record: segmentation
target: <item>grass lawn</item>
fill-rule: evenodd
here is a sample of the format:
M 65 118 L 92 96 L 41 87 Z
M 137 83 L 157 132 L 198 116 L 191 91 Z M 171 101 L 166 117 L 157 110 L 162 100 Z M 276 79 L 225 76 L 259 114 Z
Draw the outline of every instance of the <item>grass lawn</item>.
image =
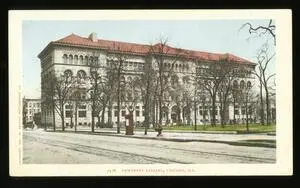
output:
M 225 125 L 224 129 L 223 127 L 222 129 L 221 125 L 216 125 L 216 127 L 212 127 L 211 125 L 197 125 L 197 131 L 237 131 L 241 133 L 246 132 L 246 125 Z M 261 133 L 272 132 L 276 132 L 276 125 L 272 124 L 273 125 L 265 125 L 249 124 L 249 131 L 253 133 Z M 175 126 L 171 126 L 163 127 L 164 130 L 179 130 L 190 131 L 194 131 L 194 126 L 180 125 L 182 126 L 179 125 Z

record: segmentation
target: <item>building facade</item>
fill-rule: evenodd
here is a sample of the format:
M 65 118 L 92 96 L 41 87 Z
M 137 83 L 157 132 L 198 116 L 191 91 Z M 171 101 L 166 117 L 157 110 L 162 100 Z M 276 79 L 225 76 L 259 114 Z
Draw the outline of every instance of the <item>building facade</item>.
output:
M 111 58 L 113 54 L 117 54 L 121 53 L 126 55 L 126 59 L 123 64 L 122 79 L 128 81 L 140 75 L 146 61 L 151 61 L 154 69 L 157 69 L 157 65 L 155 65 L 153 57 L 149 56 L 149 51 L 150 45 L 121 42 L 98 39 L 95 33 L 93 33 L 87 37 L 83 37 L 73 34 L 59 40 L 50 42 L 42 51 L 38 56 L 41 62 L 42 108 L 41 118 L 42 124 L 51 125 L 55 121 L 56 126 L 61 126 L 61 120 L 59 112 L 45 102 L 47 93 L 44 88 L 49 82 L 50 74 L 61 75 L 69 75 L 76 78 L 81 89 L 81 102 L 75 114 L 79 126 L 87 126 L 91 125 L 91 103 L 89 100 L 90 76 L 91 64 L 95 63 L 99 65 L 99 70 L 100 74 L 106 74 L 107 68 L 117 59 Z M 172 64 L 171 59 L 175 57 L 170 55 L 170 63 L 166 62 L 163 66 L 168 67 L 173 70 L 173 76 L 168 78 L 170 85 L 179 85 L 191 92 L 195 90 L 192 77 L 205 69 L 210 63 L 224 59 L 234 62 L 239 66 L 246 68 L 246 77 L 235 79 L 235 84 L 242 85 L 248 84 L 253 85 L 253 77 L 250 76 L 250 72 L 254 70 L 255 64 L 249 61 L 231 54 L 221 54 L 211 53 L 182 49 L 185 54 L 184 58 L 181 59 Z M 166 95 L 166 104 L 164 105 L 163 120 L 163 124 L 171 124 L 177 123 L 192 124 L 194 115 L 192 107 L 188 114 L 184 105 L 178 105 L 175 98 L 170 95 Z M 196 120 L 197 124 L 209 123 L 211 116 L 211 108 L 208 96 L 205 105 L 197 104 L 196 111 L 197 115 Z M 241 105 L 235 108 L 233 105 L 229 105 L 226 115 L 228 121 L 235 119 L 243 121 L 245 118 L 245 111 Z M 144 115 L 145 107 L 141 101 L 134 104 L 133 118 L 136 125 L 141 124 L 144 120 Z M 66 103 L 64 106 L 65 125 L 68 126 L 74 123 L 73 108 L 75 107 Z M 115 101 L 112 107 L 112 113 L 105 112 L 103 117 L 106 123 L 110 117 L 115 127 L 116 125 L 118 113 Z M 129 113 L 125 105 L 122 105 L 120 112 L 120 122 L 125 123 L 125 115 Z M 171 54 L 175 55 L 176 48 L 165 46 L 167 51 Z M 153 108 L 153 115 L 156 120 L 159 113 L 158 108 Z M 216 118 L 219 123 L 220 119 L 219 105 L 217 105 Z M 96 123 L 100 120 L 96 119 Z
M 23 106 L 24 104 L 23 110 L 24 110 L 23 112 L 25 117 L 24 117 L 26 122 L 33 122 L 34 120 L 34 115 L 41 112 L 41 99 L 24 99 L 24 101 Z

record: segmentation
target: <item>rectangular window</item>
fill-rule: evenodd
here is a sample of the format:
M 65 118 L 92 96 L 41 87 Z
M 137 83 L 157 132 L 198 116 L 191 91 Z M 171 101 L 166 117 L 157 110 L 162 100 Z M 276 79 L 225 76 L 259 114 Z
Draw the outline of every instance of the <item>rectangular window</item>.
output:
M 235 115 L 239 115 L 239 110 L 235 110 Z
M 245 109 L 242 109 L 242 115 L 245 115 Z
M 124 118 L 126 111 L 124 110 L 122 110 L 121 113 L 121 114 Z
M 114 116 L 117 117 L 118 115 L 118 111 L 114 111 Z
M 117 111 L 118 107 L 119 106 L 114 106 L 114 110 L 115 108 Z
M 140 110 L 139 112 L 137 109 L 136 114 L 137 117 L 140 116 Z
M 139 110 L 141 108 L 138 106 L 136 106 L 136 110 Z
M 249 108 L 248 112 L 251 116 L 252 112 L 252 108 Z
M 203 115 L 203 111 L 201 110 L 199 110 L 200 115 L 202 116 Z
M 71 111 L 66 111 L 65 114 L 66 117 L 69 118 L 71 117 Z
M 79 111 L 79 115 L 78 116 L 82 118 L 82 117 L 86 117 L 86 111 Z

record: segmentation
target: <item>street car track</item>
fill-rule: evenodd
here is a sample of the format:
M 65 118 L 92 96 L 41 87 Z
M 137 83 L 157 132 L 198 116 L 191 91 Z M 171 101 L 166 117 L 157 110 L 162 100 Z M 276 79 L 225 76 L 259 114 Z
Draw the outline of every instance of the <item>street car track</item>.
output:
M 125 158 L 130 160 L 130 163 L 152 163 L 150 164 L 156 163 L 160 163 L 164 164 L 173 163 L 192 164 L 192 163 L 180 160 L 169 159 L 165 159 L 161 157 L 149 157 L 149 156 L 121 151 L 111 150 L 106 148 L 91 146 L 84 145 L 76 143 L 72 143 L 64 141 L 60 141 L 52 139 L 48 139 L 40 136 L 38 136 L 38 139 L 33 136 L 28 135 L 24 135 L 26 139 L 30 138 L 31 141 L 39 141 L 43 140 L 43 143 L 58 147 L 61 147 L 72 150 L 96 155 L 100 155 L 108 157 L 113 157 L 121 161 Z M 224 153 L 208 152 L 183 149 L 168 147 L 164 148 L 157 145 L 154 147 L 166 150 L 175 150 L 183 152 L 187 152 L 197 156 L 202 157 L 209 158 L 218 156 L 221 157 L 229 157 L 240 160 L 244 163 L 251 161 L 251 163 L 273 163 L 277 160 L 268 158 L 254 157 Z M 119 142 L 109 141 L 109 145 L 119 146 L 120 144 Z M 144 147 L 140 145 L 131 143 L 126 143 L 127 147 L 129 145 L 133 146 Z M 59 135 L 51 135 L 59 139 L 64 139 Z M 144 146 L 145 148 L 148 146 Z
M 36 141 L 45 144 L 57 147 L 60 147 L 71 150 L 90 154 L 107 157 L 114 157 L 114 159 L 118 159 L 121 161 L 125 159 L 126 159 L 131 162 L 128 163 L 137 164 L 156 164 L 154 163 L 161 164 L 175 163 L 188 164 L 186 162 L 160 158 L 147 156 L 138 154 L 112 150 L 106 149 L 99 147 L 90 146 L 78 144 L 74 144 L 69 142 L 62 141 L 58 141 L 50 139 L 39 138 L 39 139 L 29 136 L 25 136 L 27 140 L 32 141 Z

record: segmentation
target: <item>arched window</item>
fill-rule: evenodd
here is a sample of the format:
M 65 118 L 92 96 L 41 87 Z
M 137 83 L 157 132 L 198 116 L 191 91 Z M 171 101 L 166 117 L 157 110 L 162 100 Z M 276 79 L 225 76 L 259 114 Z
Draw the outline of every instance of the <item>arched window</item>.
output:
M 83 65 L 84 64 L 83 61 L 83 56 L 81 54 L 79 57 L 79 64 Z
M 81 70 L 80 69 L 77 73 L 77 77 L 80 82 L 84 81 L 86 77 L 86 75 L 85 71 Z
M 74 64 L 78 64 L 78 55 L 75 55 L 74 58 Z
M 94 62 L 93 63 L 94 59 L 92 56 L 89 58 L 89 63 L 91 66 Z
M 73 55 L 69 55 L 69 64 L 73 64 Z
M 175 70 L 177 70 L 178 66 L 179 65 L 175 64 Z
M 249 80 L 247 83 L 247 88 L 251 88 L 251 82 Z
M 126 81 L 124 76 L 121 76 L 120 81 L 121 83 L 125 83 L 125 81 Z
M 185 84 L 189 84 L 190 79 L 189 78 L 188 76 L 184 76 L 183 79 L 183 83 Z
M 181 64 L 180 63 L 179 66 L 179 71 L 182 71 L 181 67 L 182 68 Z
M 168 62 L 168 68 L 172 67 L 171 66 L 170 62 L 169 64 Z
M 129 76 L 127 79 L 129 83 L 132 81 L 132 78 Z
M 68 82 L 71 81 L 73 75 L 72 71 L 68 69 L 69 70 L 65 70 L 64 73 L 65 80 Z
M 233 85 L 234 89 L 237 89 L 238 87 L 238 81 L 236 80 L 234 80 Z
M 65 53 L 63 56 L 63 63 L 65 64 L 69 63 L 66 61 L 68 61 L 68 57 Z
M 94 57 L 94 61 L 96 65 L 97 63 L 97 66 L 99 62 L 99 58 L 98 57 Z
M 245 83 L 243 79 L 240 83 L 240 88 L 243 89 L 245 88 Z
M 85 56 L 84 60 L 84 64 L 87 65 L 88 65 L 88 56 Z
M 178 84 L 178 78 L 175 74 L 174 76 L 172 76 L 171 80 L 172 78 L 172 82 L 170 83 L 172 83 L 172 87 L 176 87 Z

